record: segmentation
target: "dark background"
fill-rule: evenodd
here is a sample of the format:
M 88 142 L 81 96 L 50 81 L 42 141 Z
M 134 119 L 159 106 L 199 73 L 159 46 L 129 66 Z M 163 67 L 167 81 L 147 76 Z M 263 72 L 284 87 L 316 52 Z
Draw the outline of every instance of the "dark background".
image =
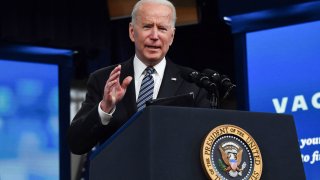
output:
M 72 49 L 75 53 L 74 56 L 73 85 L 78 86 L 84 86 L 86 79 L 90 73 L 99 68 L 124 61 L 134 55 L 134 48 L 128 36 L 128 25 L 131 18 L 125 18 L 114 20 L 110 20 L 108 11 L 107 0 L 6 0 L 2 0 L 0 7 L 0 43 L 13 43 L 37 45 L 51 47 Z M 276 7 L 283 7 L 290 4 L 307 1 L 308 0 L 286 0 L 282 1 L 274 0 L 265 0 L 261 1 L 251 0 L 196 0 L 199 22 L 193 25 L 177 26 L 174 43 L 168 53 L 168 57 L 176 63 L 188 66 L 200 71 L 206 68 L 214 69 L 222 74 L 227 74 L 232 80 L 236 79 L 234 56 L 234 37 L 231 32 L 231 27 L 223 21 L 223 16 L 227 16 Z
M 107 0 L 1 0 L 0 5 L 0 44 L 17 44 L 32 45 L 70 49 L 74 51 L 74 55 L 72 79 L 71 87 L 84 89 L 86 81 L 90 73 L 102 67 L 121 62 L 126 60 L 134 55 L 134 48 L 128 36 L 128 25 L 131 18 L 125 18 L 114 20 L 110 20 L 108 9 Z M 176 63 L 188 66 L 200 71 L 206 68 L 209 68 L 230 76 L 233 82 L 240 77 L 244 76 L 245 66 L 241 61 L 236 61 L 236 54 L 246 49 L 242 46 L 235 46 L 235 41 L 239 38 L 238 34 L 232 34 L 231 26 L 224 22 L 223 17 L 241 14 L 268 9 L 285 7 L 292 4 L 302 3 L 311 0 L 195 0 L 197 5 L 199 22 L 195 24 L 176 27 L 176 33 L 174 42 L 167 56 Z M 245 83 L 237 82 L 238 86 L 221 108 L 235 109 L 240 107 L 236 104 L 244 104 L 245 100 L 245 90 L 239 86 L 246 87 Z M 82 168 L 82 162 L 76 168 L 81 176 Z M 270 21 L 277 21 L 276 17 Z M 256 26 L 255 21 L 251 26 Z M 242 27 L 241 21 L 238 26 Z M 284 20 L 288 21 L 289 17 Z
M 134 54 L 134 48 L 128 36 L 128 24 L 131 18 L 125 18 L 111 21 L 108 14 L 107 0 L 33 0 L 29 1 L 15 0 L 9 0 L 0 6 L 0 42 L 21 43 L 71 49 L 77 52 L 74 58 L 75 66 L 74 79 L 82 79 L 87 77 L 89 73 L 101 67 L 126 60 Z M 199 16 L 199 23 L 192 25 L 178 26 L 176 30 L 176 34 L 174 43 L 170 50 L 168 55 L 174 62 L 192 67 L 198 70 L 206 68 L 210 68 L 221 71 L 233 76 L 233 62 L 232 38 L 229 28 L 222 20 L 218 18 L 218 4 L 216 1 L 203 0 L 197 1 Z

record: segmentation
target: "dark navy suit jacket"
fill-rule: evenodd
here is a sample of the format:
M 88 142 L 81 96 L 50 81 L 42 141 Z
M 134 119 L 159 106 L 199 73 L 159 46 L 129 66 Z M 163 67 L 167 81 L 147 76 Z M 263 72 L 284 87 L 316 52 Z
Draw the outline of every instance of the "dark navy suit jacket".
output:
M 96 71 L 90 75 L 87 85 L 87 92 L 85 101 L 83 103 L 81 108 L 73 120 L 69 128 L 68 135 L 68 142 L 71 151 L 76 154 L 83 154 L 88 152 L 96 145 L 103 142 L 115 132 L 120 127 L 137 111 L 134 78 L 128 87 L 127 91 L 122 100 L 116 105 L 116 109 L 110 122 L 108 125 L 102 125 L 98 112 L 98 105 L 102 98 L 105 84 L 111 72 L 117 65 L 113 65 Z M 205 107 L 209 108 L 210 104 L 207 98 L 207 93 L 204 89 L 200 88 L 194 84 L 188 82 L 183 79 L 181 74 L 184 67 L 175 64 L 169 60 L 167 61 L 164 75 L 157 98 L 170 97 L 185 94 L 191 92 L 193 92 L 195 96 L 195 107 Z M 133 58 L 121 64 L 122 66 L 120 81 L 121 83 L 125 77 L 130 76 L 134 77 Z M 172 80 L 173 77 L 177 80 Z

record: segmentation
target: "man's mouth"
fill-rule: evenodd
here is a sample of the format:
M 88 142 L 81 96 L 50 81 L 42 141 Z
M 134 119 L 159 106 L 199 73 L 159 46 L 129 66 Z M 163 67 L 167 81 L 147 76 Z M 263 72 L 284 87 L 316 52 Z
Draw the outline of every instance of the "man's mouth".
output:
M 156 46 L 146 45 L 147 48 L 152 49 L 160 49 L 160 46 Z

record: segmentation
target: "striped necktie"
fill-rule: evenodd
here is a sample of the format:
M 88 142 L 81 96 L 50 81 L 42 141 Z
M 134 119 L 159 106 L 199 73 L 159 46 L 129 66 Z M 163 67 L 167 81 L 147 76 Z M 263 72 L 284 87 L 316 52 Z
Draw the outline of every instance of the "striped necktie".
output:
M 146 105 L 145 104 L 147 101 L 152 99 L 153 97 L 154 84 L 154 80 L 152 76 L 152 75 L 155 71 L 156 70 L 152 67 L 147 67 L 145 70 L 146 73 L 142 81 L 140 89 L 139 94 L 137 101 L 137 110 L 139 111 L 143 109 Z

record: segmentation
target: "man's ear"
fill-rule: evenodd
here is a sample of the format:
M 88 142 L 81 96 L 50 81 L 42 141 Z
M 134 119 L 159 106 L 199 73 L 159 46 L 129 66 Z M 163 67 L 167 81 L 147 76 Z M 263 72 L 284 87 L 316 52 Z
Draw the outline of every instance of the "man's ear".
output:
M 129 23 L 129 36 L 132 42 L 135 42 L 134 29 L 134 28 L 132 23 Z
M 175 33 L 175 28 L 173 28 L 171 36 L 171 40 L 170 45 L 171 46 L 173 42 Z

